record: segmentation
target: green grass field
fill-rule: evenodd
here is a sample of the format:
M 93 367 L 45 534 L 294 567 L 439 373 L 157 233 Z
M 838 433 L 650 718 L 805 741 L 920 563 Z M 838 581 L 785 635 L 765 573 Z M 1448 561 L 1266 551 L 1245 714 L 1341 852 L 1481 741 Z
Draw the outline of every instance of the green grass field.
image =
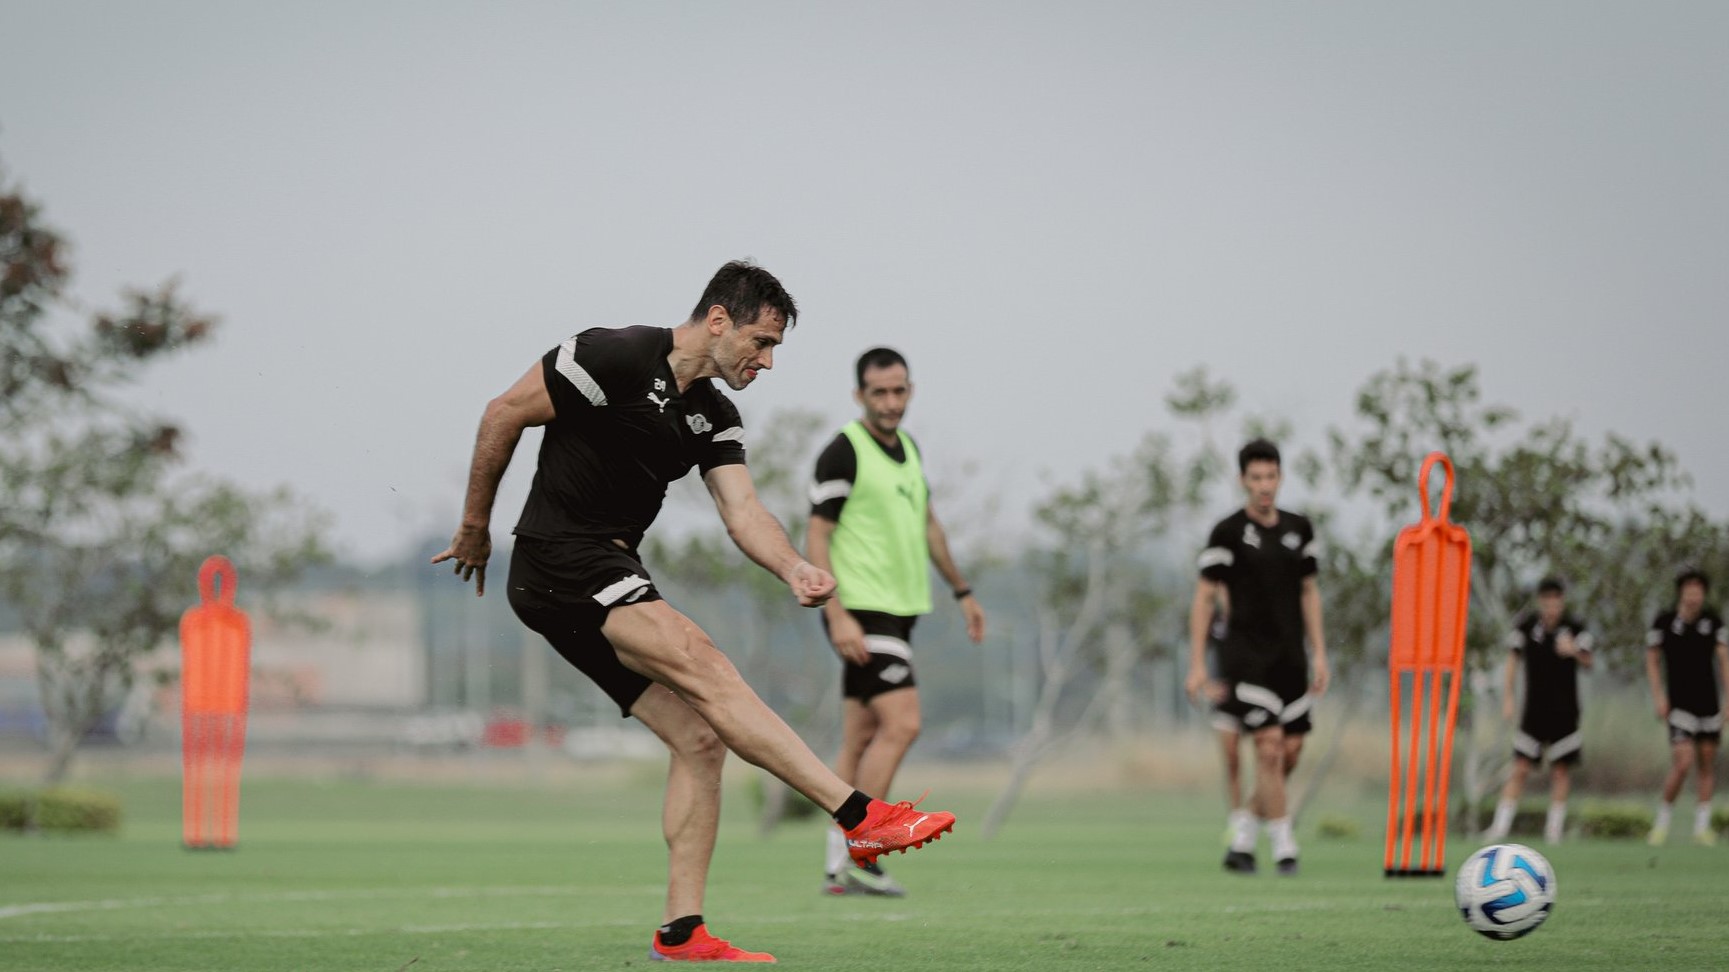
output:
M 961 813 L 960 829 L 939 844 L 888 862 L 913 893 L 903 900 L 824 897 L 818 893 L 821 833 L 815 821 L 788 825 L 766 840 L 756 838 L 742 787 L 732 787 L 706 913 L 716 932 L 800 968 L 844 970 L 1108 969 L 1449 970 L 1477 967 L 1529 970 L 1722 969 L 1729 966 L 1729 848 L 1578 842 L 1546 850 L 1559 875 L 1560 898 L 1553 919 L 1525 940 L 1497 944 L 1469 932 L 1452 909 L 1450 881 L 1381 878 L 1376 806 L 1366 801 L 1355 809 L 1364 837 L 1323 841 L 1307 827 L 1303 876 L 1241 878 L 1219 870 L 1221 816 L 1211 795 L 1053 793 L 1035 786 L 1001 836 L 985 843 L 971 826 L 988 804 L 989 792 L 938 792 L 929 802 Z M 235 852 L 187 852 L 179 847 L 177 782 L 134 781 L 117 786 L 128 813 L 121 837 L 0 837 L 0 970 L 225 970 L 578 970 L 640 967 L 663 900 L 657 790 L 646 770 L 626 784 L 592 782 L 540 788 L 247 781 L 239 847 Z M 1451 864 L 1470 848 L 1456 842 Z

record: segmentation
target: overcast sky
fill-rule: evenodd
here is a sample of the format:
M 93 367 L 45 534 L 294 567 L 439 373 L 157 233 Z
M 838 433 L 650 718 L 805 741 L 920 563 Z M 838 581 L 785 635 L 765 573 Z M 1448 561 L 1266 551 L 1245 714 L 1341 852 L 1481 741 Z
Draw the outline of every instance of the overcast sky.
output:
M 225 321 L 216 344 L 153 372 L 135 400 L 189 424 L 194 465 L 256 487 L 287 483 L 336 514 L 342 550 L 375 561 L 454 526 L 479 411 L 549 347 L 585 326 L 679 323 L 719 263 L 750 255 L 782 278 L 804 311 L 772 371 L 736 399 L 748 424 L 786 406 L 850 418 L 851 361 L 869 345 L 892 344 L 909 356 L 918 393 L 908 417 L 939 483 L 976 462 L 980 489 L 1004 496 L 1003 528 L 1019 527 L 1041 485 L 1121 451 L 1159 420 L 1172 375 L 1201 364 L 1239 385 L 1246 409 L 1287 417 L 1304 437 L 1348 418 L 1353 389 L 1399 357 L 1480 364 L 1489 399 L 1673 447 L 1699 480 L 1698 501 L 1728 514 L 1729 3 L 735 3 L 104 3 L 0 1 L 0 161 L 74 241 L 79 300 L 111 306 L 118 288 L 180 276 L 186 296 Z M 515 523 L 533 459 L 521 451 L 494 518 L 497 537 Z

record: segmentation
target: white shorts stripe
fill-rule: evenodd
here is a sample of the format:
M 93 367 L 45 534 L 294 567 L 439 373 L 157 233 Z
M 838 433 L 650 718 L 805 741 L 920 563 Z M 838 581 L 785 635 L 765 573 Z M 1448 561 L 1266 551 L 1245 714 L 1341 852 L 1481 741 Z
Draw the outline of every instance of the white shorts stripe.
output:
M 632 574 L 593 595 L 593 599 L 600 604 L 606 606 L 611 606 L 629 594 L 641 592 L 650 585 L 650 581 L 640 576 Z
M 852 486 L 850 481 L 842 479 L 836 479 L 812 484 L 809 496 L 812 505 L 818 505 L 831 500 L 849 496 Z
M 561 343 L 556 361 L 556 370 L 583 394 L 593 406 L 603 406 L 608 403 L 603 390 L 587 371 L 574 360 L 574 351 L 577 339 L 573 337 Z
M 1306 694 L 1286 705 L 1280 716 L 1280 722 L 1285 725 L 1295 721 L 1311 710 L 1315 702 L 1314 694 Z
M 1540 758 L 1542 751 L 1542 746 L 1534 737 L 1521 731 L 1515 734 L 1513 744 L 1514 751 L 1534 761 Z
M 1283 702 L 1276 693 L 1264 687 L 1243 683 L 1239 683 L 1236 687 L 1235 693 L 1242 702 L 1264 709 L 1276 717 L 1280 716 L 1283 710 Z
M 880 654 L 893 656 L 906 660 L 910 660 L 910 646 L 906 641 L 886 635 L 867 634 L 864 639 L 867 649 L 873 654 Z
M 1550 761 L 1555 761 L 1579 751 L 1582 744 L 1582 733 L 1576 731 L 1547 746 L 1547 756 Z
M 1724 720 L 1721 712 L 1710 716 L 1701 716 L 1679 709 L 1671 709 L 1668 722 L 1673 728 L 1691 734 L 1722 732 Z

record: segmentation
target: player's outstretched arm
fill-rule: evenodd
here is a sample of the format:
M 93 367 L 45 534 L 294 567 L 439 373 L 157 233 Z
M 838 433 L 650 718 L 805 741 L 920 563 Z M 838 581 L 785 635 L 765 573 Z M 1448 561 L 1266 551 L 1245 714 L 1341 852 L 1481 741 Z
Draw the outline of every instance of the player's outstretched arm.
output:
M 432 564 L 454 561 L 454 570 L 464 582 L 474 576 L 477 596 L 483 596 L 486 566 L 490 556 L 490 516 L 499 484 L 508 466 L 524 428 L 546 424 L 556 415 L 545 385 L 542 365 L 537 362 L 507 391 L 489 402 L 483 414 L 474 449 L 461 523 L 447 549 L 431 559 Z
M 732 540 L 749 558 L 787 583 L 803 606 L 814 607 L 825 603 L 833 594 L 836 582 L 829 572 L 809 563 L 792 545 L 779 521 L 762 505 L 747 467 L 737 463 L 714 467 L 703 478 Z

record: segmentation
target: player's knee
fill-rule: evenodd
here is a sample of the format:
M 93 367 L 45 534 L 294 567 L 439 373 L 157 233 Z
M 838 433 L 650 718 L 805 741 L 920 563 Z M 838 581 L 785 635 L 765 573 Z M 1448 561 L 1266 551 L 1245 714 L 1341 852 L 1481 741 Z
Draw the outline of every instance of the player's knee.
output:
M 877 739 L 904 749 L 909 748 L 917 740 L 922 730 L 921 718 L 915 713 L 910 716 L 883 721 L 877 731 Z

